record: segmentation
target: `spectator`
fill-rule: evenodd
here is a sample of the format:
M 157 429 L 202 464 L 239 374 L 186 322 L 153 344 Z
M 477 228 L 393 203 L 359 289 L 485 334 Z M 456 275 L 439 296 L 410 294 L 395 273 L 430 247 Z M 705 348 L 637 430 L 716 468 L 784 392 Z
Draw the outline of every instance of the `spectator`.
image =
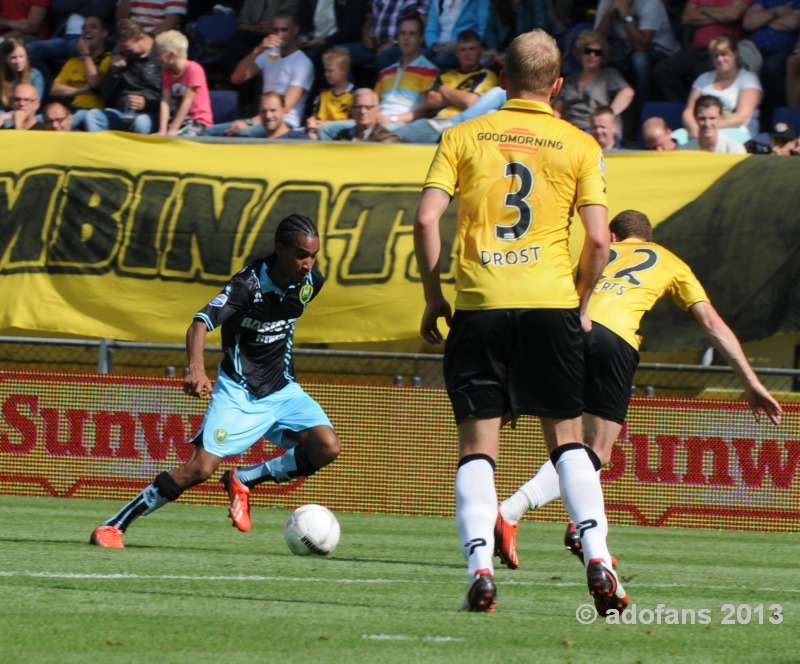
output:
M 3 129 L 30 130 L 41 130 L 46 127 L 37 119 L 37 112 L 40 105 L 40 101 L 36 87 L 29 83 L 19 83 L 13 89 L 11 97 L 11 111 L 0 115 L 0 122 Z
M 696 101 L 694 107 L 694 120 L 699 129 L 698 136 L 692 138 L 678 149 L 685 150 L 700 150 L 717 153 L 724 153 L 745 154 L 746 150 L 743 144 L 720 132 L 719 125 L 722 118 L 722 103 L 716 95 L 702 95 Z
M 800 41 L 799 39 L 793 51 L 787 60 L 786 70 L 785 87 L 786 101 L 788 106 L 800 106 Z
M 481 39 L 474 30 L 465 30 L 458 35 L 456 42 L 456 56 L 459 64 L 458 69 L 440 73 L 426 96 L 426 106 L 430 112 L 435 112 L 434 120 L 452 118 L 471 106 L 485 93 L 498 85 L 497 75 L 491 70 L 481 66 L 483 51 Z M 404 124 L 399 124 L 391 130 L 404 142 L 417 143 L 438 143 L 443 131 L 439 123 L 423 118 Z
M 276 92 L 273 91 L 262 94 L 259 103 L 259 114 L 261 118 L 261 125 L 264 129 L 264 134 L 263 138 L 270 139 L 282 139 L 305 138 L 305 133 L 300 130 L 294 130 L 285 123 L 284 101 L 281 95 Z
M 674 138 L 673 133 L 663 118 L 659 117 L 650 117 L 642 124 L 642 136 L 645 148 L 649 150 L 658 151 L 671 151 L 676 150 L 679 146 L 678 141 Z
M 20 83 L 31 83 L 37 90 L 37 98 L 41 99 L 44 93 L 44 79 L 41 73 L 31 65 L 26 46 L 23 40 L 17 37 L 8 37 L 0 45 L 0 56 L 2 63 L 0 70 L 0 108 L 5 109 L 11 108 L 11 99 L 13 88 Z
M 764 95 L 761 106 L 763 119 L 768 122 L 776 108 L 786 104 L 786 93 L 784 89 L 787 65 L 787 61 L 796 45 L 800 28 L 800 0 L 760 0 L 749 7 L 743 18 L 743 28 L 750 32 L 750 38 L 764 57 L 764 61 L 760 74 L 760 79 L 763 85 Z
M 151 35 L 147 34 L 138 23 L 130 19 L 118 20 L 116 31 L 117 51 L 112 57 L 108 69 L 100 81 L 100 92 L 106 105 L 105 109 L 91 109 L 86 113 L 85 126 L 87 131 L 120 130 L 149 135 L 157 125 L 161 97 L 162 67 Z
M 608 106 L 598 106 L 592 113 L 590 124 L 590 132 L 602 149 L 605 152 L 619 147 L 618 129 L 617 120 L 613 109 Z
M 316 77 L 319 81 L 322 77 L 322 54 L 333 46 L 356 42 L 360 37 L 367 13 L 367 0 L 300 0 L 297 14 L 301 37 L 302 48 L 315 65 Z
M 460 67 L 455 52 L 457 36 L 466 30 L 474 31 L 482 42 L 486 35 L 491 0 L 450 0 L 446 2 L 436 0 L 430 4 L 424 32 L 428 58 L 440 69 L 451 70 Z
M 351 56 L 351 66 L 364 78 L 366 70 L 379 72 L 397 61 L 402 56 L 397 39 L 400 18 L 416 15 L 426 16 L 429 0 L 371 0 L 368 13 L 362 31 L 361 41 L 346 44 Z M 370 77 L 370 86 L 374 83 L 374 73 Z
M 379 74 L 375 89 L 380 101 L 381 111 L 380 123 L 392 132 L 398 123 L 407 123 L 424 116 L 426 112 L 425 97 L 439 73 L 435 66 L 422 55 L 423 24 L 419 15 L 400 19 L 398 30 L 398 38 L 401 54 L 399 62 L 382 70 Z M 332 140 L 342 129 L 353 127 L 354 121 L 348 121 L 323 123 L 318 130 L 321 140 Z
M 681 47 L 674 36 L 669 18 L 662 0 L 600 0 L 597 10 L 594 29 L 609 41 L 612 51 L 610 64 L 631 80 L 634 85 L 639 106 L 652 99 L 651 83 L 653 67 L 660 61 L 679 51 Z
M 745 147 L 748 153 L 759 154 L 770 154 L 782 156 L 793 156 L 799 154 L 797 135 L 793 127 L 787 123 L 779 122 L 772 126 L 769 131 L 758 135 L 745 143 Z
M 45 130 L 69 132 L 73 129 L 73 116 L 67 107 L 59 102 L 50 102 L 44 109 L 42 116 Z
M 350 117 L 350 110 L 353 98 L 352 92 L 353 86 L 348 79 L 350 68 L 350 58 L 349 51 L 341 45 L 330 49 L 322 56 L 325 79 L 329 87 L 321 91 L 314 102 L 313 111 L 306 121 L 307 139 L 318 140 L 317 130 L 322 122 L 344 120 Z
M 90 15 L 84 20 L 82 34 L 76 45 L 78 55 L 68 60 L 54 80 L 50 91 L 52 96 L 70 104 L 73 113 L 72 128 L 77 129 L 83 126 L 87 109 L 102 109 L 105 105 L 103 99 L 97 92 L 103 76 L 108 70 L 112 54 L 105 48 L 108 31 L 102 18 Z
M 260 44 L 264 38 L 270 35 L 273 29 L 272 20 L 277 13 L 287 11 L 296 12 L 300 0 L 243 0 L 238 16 L 238 29 L 225 52 L 218 62 L 227 77 L 231 75 L 236 66 L 246 55 Z
M 28 47 L 32 65 L 41 71 L 48 82 L 52 82 L 54 73 L 58 72 L 69 59 L 77 55 L 76 45 L 83 32 L 85 18 L 89 16 L 100 17 L 105 24 L 113 17 L 117 0 L 52 0 L 51 11 L 56 17 L 50 16 L 51 25 L 56 27 L 55 33 L 60 36 L 31 42 Z
M 352 108 L 352 114 L 355 120 L 353 126 L 344 128 L 336 135 L 334 141 L 395 143 L 399 142 L 399 138 L 379 123 L 380 107 L 378 98 L 374 91 L 368 88 L 359 88 L 354 93 L 354 102 Z
M 492 0 L 485 38 L 487 58 L 491 60 L 499 59 L 515 36 L 525 33 L 537 28 L 548 30 L 550 4 L 549 0 Z
M 275 14 L 272 21 L 274 32 L 265 38 L 256 48 L 238 64 L 231 77 L 233 84 L 240 84 L 260 74 L 262 81 L 262 92 L 276 92 L 283 97 L 285 104 L 285 121 L 292 129 L 302 127 L 307 96 L 314 82 L 313 66 L 310 60 L 299 48 L 299 29 L 293 12 L 286 11 Z M 214 125 L 208 131 L 209 135 L 222 135 L 263 138 L 265 134 L 259 113 L 255 117 Z
M 207 127 L 213 125 L 213 117 L 208 87 L 205 73 L 200 63 L 188 60 L 188 38 L 178 30 L 170 30 L 158 34 L 155 39 L 155 44 L 162 67 L 162 93 L 159 116 L 159 135 L 191 137 L 203 135 Z
M 18 38 L 27 41 L 35 39 L 46 39 L 49 35 L 49 26 L 46 19 L 51 0 L 4 0 L 0 5 L 0 39 Z
M 736 42 L 745 38 L 746 33 L 742 26 L 742 19 L 748 7 L 754 0 L 688 0 L 684 6 L 680 23 L 691 33 L 690 46 L 661 61 L 654 67 L 653 77 L 666 101 L 685 103 L 691 88 L 691 82 L 708 70 L 708 49 L 712 40 L 724 34 L 729 36 Z
M 771 152 L 774 155 L 786 156 L 798 154 L 797 134 L 792 126 L 787 123 L 776 123 L 771 129 L 769 136 Z
M 560 93 L 553 103 L 554 112 L 559 117 L 584 130 L 590 130 L 592 113 L 596 107 L 609 106 L 618 120 L 618 133 L 622 132 L 620 117 L 634 99 L 634 91 L 617 69 L 603 66 L 610 55 L 609 43 L 597 32 L 590 29 L 581 33 L 575 41 L 574 46 L 576 57 L 581 62 L 581 71 L 565 77 Z
M 762 94 L 761 82 L 755 74 L 738 66 L 736 44 L 730 37 L 724 35 L 713 39 L 709 45 L 709 52 L 715 69 L 703 74 L 694 82 L 683 113 L 683 123 L 691 137 L 698 137 L 699 129 L 694 117 L 694 104 L 701 95 L 714 95 L 720 99 L 722 106 L 722 117 L 718 125 L 728 135 L 742 143 L 759 133 L 759 106 Z
M 116 20 L 131 19 L 140 24 L 144 32 L 154 36 L 169 30 L 180 30 L 182 21 L 187 12 L 188 0 L 118 0 L 116 11 Z

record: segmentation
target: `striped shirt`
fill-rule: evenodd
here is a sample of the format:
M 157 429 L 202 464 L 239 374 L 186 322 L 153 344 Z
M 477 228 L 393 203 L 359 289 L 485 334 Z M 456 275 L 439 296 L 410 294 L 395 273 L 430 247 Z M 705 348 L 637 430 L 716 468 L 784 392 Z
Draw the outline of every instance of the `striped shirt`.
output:
M 379 43 L 381 43 L 395 39 L 396 37 L 399 18 L 415 14 L 426 15 L 429 0 L 372 0 L 371 5 L 371 14 L 374 20 L 373 31 Z
M 140 24 L 144 31 L 150 33 L 165 19 L 166 15 L 171 14 L 186 15 L 187 11 L 187 0 L 130 0 L 130 18 Z
M 428 59 L 421 55 L 404 67 L 399 62 L 385 68 L 379 73 L 375 88 L 376 93 L 380 99 L 381 113 L 389 115 L 396 115 L 415 110 L 420 106 L 423 94 L 429 90 L 440 72 Z

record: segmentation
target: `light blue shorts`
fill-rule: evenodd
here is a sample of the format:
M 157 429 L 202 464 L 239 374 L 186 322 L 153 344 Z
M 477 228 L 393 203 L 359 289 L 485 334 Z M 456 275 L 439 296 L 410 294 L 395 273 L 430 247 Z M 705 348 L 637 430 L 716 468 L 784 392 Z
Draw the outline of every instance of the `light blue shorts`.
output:
M 257 398 L 221 371 L 211 394 L 211 401 L 206 411 L 201 428 L 194 441 L 202 440 L 203 448 L 211 454 L 222 458 L 241 454 L 255 444 L 262 436 L 275 445 L 286 448 L 293 447 L 298 443 L 291 437 L 291 433 L 323 425 L 333 428 L 331 422 L 318 403 L 313 399 L 296 383 L 290 383 L 280 391 L 261 398 Z

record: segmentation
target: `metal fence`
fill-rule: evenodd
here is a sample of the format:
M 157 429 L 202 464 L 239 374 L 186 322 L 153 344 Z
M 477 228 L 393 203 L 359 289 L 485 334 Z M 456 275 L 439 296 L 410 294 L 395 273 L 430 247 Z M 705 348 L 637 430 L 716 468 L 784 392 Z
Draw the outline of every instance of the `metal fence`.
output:
M 160 375 L 183 375 L 186 364 L 186 353 L 183 345 L 98 340 L 9 337 L 0 337 L 0 367 L 57 371 Z M 295 347 L 295 372 L 300 381 L 329 382 L 356 384 L 442 386 L 442 354 L 372 352 Z M 635 376 L 633 392 L 640 395 L 729 397 L 738 398 L 741 394 L 741 384 L 728 366 L 641 363 Z M 767 388 L 785 398 L 800 400 L 800 370 L 779 368 L 755 368 L 756 372 Z M 214 376 L 221 357 L 221 346 L 208 346 L 205 355 L 206 368 L 209 376 Z

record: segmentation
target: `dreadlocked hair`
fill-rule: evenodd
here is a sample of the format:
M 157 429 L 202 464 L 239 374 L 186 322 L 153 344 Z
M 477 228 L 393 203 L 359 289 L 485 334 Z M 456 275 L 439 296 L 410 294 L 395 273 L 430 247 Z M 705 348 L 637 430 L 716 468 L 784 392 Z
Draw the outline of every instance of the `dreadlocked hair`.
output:
M 297 245 L 297 238 L 301 236 L 318 237 L 319 233 L 315 225 L 311 219 L 303 215 L 295 214 L 291 214 L 280 222 L 276 231 L 275 240 L 276 245 L 280 244 L 285 247 L 292 247 Z

